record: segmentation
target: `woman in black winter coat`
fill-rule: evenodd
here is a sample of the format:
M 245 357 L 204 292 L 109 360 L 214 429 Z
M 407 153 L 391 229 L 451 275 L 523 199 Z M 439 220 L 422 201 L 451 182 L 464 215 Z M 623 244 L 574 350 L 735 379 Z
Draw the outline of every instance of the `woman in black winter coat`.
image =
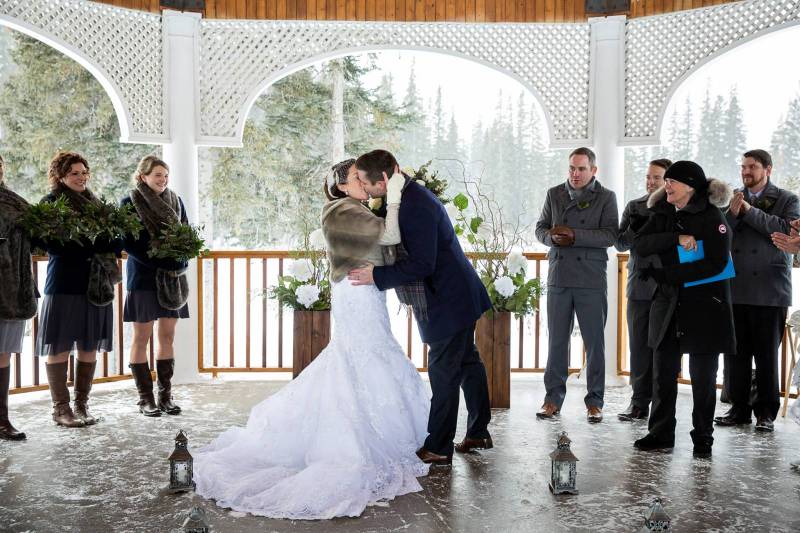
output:
M 695 456 L 710 457 L 713 440 L 713 418 L 716 400 L 716 379 L 719 353 L 735 353 L 735 340 L 729 279 L 685 287 L 685 283 L 704 279 L 721 274 L 729 261 L 731 245 L 731 231 L 720 208 L 728 205 L 732 192 L 728 185 L 716 179 L 707 180 L 701 167 L 692 161 L 679 161 L 672 165 L 665 174 L 665 186 L 651 195 L 647 205 L 654 214 L 635 237 L 633 247 L 640 256 L 659 254 L 663 267 L 658 269 L 651 267 L 643 270 L 642 276 L 654 278 L 659 283 L 651 307 L 648 344 L 654 349 L 653 374 L 653 405 L 650 417 L 648 434 L 634 443 L 635 448 L 648 451 L 669 449 L 674 446 L 676 419 L 677 379 L 681 369 L 681 354 L 688 353 L 694 405 L 692 415 L 693 429 L 691 433 Z M 679 263 L 678 247 L 695 251 L 702 240 L 704 257 L 694 262 Z

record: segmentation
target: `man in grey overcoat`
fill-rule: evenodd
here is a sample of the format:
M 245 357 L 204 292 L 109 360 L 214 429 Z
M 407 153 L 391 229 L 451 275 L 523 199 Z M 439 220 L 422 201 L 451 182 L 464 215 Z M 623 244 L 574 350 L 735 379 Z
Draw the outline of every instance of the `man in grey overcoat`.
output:
M 558 415 L 566 395 L 570 337 L 576 315 L 586 351 L 587 394 L 584 399 L 589 422 L 601 422 L 604 394 L 605 361 L 604 330 L 607 314 L 607 248 L 614 245 L 617 239 L 618 212 L 615 194 L 601 185 L 595 176 L 597 170 L 595 154 L 589 148 L 578 148 L 569 155 L 569 178 L 565 183 L 549 189 L 536 228 L 537 239 L 549 248 L 548 257 L 547 319 L 549 336 L 548 357 L 544 379 L 546 394 L 542 408 L 536 415 L 541 419 L 549 419 Z
M 726 356 L 726 366 L 730 364 L 730 396 L 732 407 L 726 415 L 715 418 L 715 422 L 722 426 L 747 425 L 751 424 L 751 413 L 755 414 L 757 431 L 773 431 L 773 422 L 780 406 L 778 360 L 788 308 L 792 304 L 791 256 L 773 245 L 771 237 L 773 233 L 790 234 L 790 221 L 800 218 L 800 205 L 796 195 L 771 183 L 772 160 L 770 154 L 763 150 L 751 150 L 744 154 L 741 166 L 741 174 L 744 187 L 736 191 L 727 214 L 727 220 L 732 229 L 732 256 L 737 276 L 731 280 L 734 321 L 737 340 L 737 353 Z M 754 359 L 756 368 L 756 400 L 751 402 L 751 371 Z
M 619 420 L 628 421 L 647 419 L 649 412 L 653 388 L 653 350 L 648 345 L 648 333 L 650 310 L 657 283 L 651 279 L 641 279 L 641 271 L 648 267 L 661 267 L 660 261 L 657 255 L 642 257 L 632 246 L 635 235 L 644 225 L 652 213 L 646 205 L 650 195 L 664 185 L 664 174 L 671 164 L 669 159 L 656 159 L 649 163 L 646 176 L 646 194 L 627 203 L 621 218 L 618 239 L 614 247 L 621 252 L 630 250 L 627 271 L 626 297 L 627 303 L 626 315 L 629 342 L 630 380 L 632 395 L 630 403 L 624 412 L 618 414 Z

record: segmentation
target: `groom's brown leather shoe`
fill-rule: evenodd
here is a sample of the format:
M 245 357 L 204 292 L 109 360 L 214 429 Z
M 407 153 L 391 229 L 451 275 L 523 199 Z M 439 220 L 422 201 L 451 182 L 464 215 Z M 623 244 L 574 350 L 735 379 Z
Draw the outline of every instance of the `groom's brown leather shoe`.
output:
M 474 449 L 489 449 L 493 448 L 493 442 L 491 437 L 483 438 L 471 438 L 465 437 L 462 441 L 454 446 L 456 452 L 463 453 L 468 453 Z
M 415 454 L 426 464 L 439 465 L 451 465 L 452 461 L 452 456 L 440 455 L 432 452 L 424 448 L 420 448 Z

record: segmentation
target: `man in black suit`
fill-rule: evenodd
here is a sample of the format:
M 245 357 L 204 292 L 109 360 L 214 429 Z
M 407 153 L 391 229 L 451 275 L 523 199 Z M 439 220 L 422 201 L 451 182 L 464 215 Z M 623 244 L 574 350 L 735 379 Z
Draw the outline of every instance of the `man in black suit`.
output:
M 439 200 L 426 188 L 408 179 L 402 194 L 399 221 L 402 242 L 397 261 L 392 265 L 374 267 L 370 265 L 350 272 L 349 278 L 355 285 L 374 284 L 381 290 L 395 288 L 402 300 L 411 304 L 422 340 L 429 345 L 428 372 L 433 394 L 428 424 L 429 435 L 418 454 L 424 462 L 438 464 L 451 464 L 459 402 L 459 387 L 463 390 L 469 416 L 465 438 L 454 447 L 456 451 L 463 453 L 476 449 L 487 449 L 494 446 L 487 427 L 491 417 L 486 371 L 474 342 L 475 324 L 482 314 L 491 307 L 489 296 L 473 267 L 463 252 L 447 213 Z M 374 198 L 386 195 L 384 180 L 399 169 L 396 159 L 386 150 L 376 150 L 358 157 L 356 167 L 365 190 Z

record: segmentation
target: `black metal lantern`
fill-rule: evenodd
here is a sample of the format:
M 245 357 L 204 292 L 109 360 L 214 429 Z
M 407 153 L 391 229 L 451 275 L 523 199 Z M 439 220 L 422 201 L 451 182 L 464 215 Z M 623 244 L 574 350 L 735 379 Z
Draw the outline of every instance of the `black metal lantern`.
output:
M 205 512 L 200 507 L 194 506 L 182 525 L 184 533 L 209 533 L 210 529 L 206 519 Z
M 193 459 L 188 450 L 188 439 L 181 429 L 175 439 L 175 448 L 169 457 L 170 465 L 170 484 L 167 490 L 172 493 L 184 492 L 195 489 L 195 484 L 193 481 Z
M 660 498 L 656 498 L 645 516 L 645 521 L 644 525 L 640 531 L 641 533 L 658 532 L 668 532 L 672 531 L 671 526 L 671 519 L 665 511 Z
M 551 463 L 551 480 L 549 484 L 550 489 L 554 495 L 565 494 L 579 494 L 576 485 L 576 463 L 578 459 L 572 452 L 570 448 L 571 441 L 567 436 L 566 432 L 562 432 L 557 441 L 557 447 L 554 451 L 550 453 Z

